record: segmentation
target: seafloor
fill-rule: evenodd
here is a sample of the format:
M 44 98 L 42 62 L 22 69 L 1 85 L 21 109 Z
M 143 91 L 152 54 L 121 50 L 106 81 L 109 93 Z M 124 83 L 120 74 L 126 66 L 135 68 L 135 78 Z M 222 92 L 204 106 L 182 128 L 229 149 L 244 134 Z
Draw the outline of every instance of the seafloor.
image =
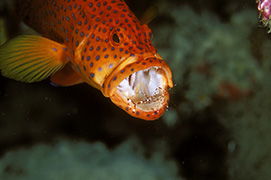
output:
M 148 122 L 130 116 L 114 105 L 97 90 L 85 84 L 69 87 L 52 87 L 47 80 L 39 83 L 27 84 L 8 79 L 0 75 L 0 180 L 32 179 L 55 180 L 63 179 L 68 180 L 90 179 L 95 180 L 175 180 L 179 179 L 196 180 L 271 180 L 271 103 L 271 49 L 271 34 L 267 34 L 267 29 L 260 24 L 256 1 L 232 0 L 199 0 L 195 1 L 183 0 L 126 0 L 128 4 L 138 17 L 149 7 L 156 5 L 159 9 L 159 14 L 149 25 L 153 32 L 153 41 L 162 57 L 168 62 L 173 72 L 174 87 L 170 91 L 171 100 L 169 109 L 159 120 Z M 0 1 L 0 43 L 19 34 L 32 34 L 31 30 L 16 19 L 10 7 L 11 0 Z

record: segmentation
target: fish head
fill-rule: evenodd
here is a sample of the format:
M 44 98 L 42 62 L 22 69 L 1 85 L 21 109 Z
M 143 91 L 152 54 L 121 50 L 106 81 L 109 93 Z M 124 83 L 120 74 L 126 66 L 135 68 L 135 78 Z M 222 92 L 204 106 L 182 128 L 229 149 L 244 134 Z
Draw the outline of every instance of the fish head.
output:
M 116 69 L 106 81 L 105 81 L 103 90 L 110 98 L 115 104 L 124 110 L 129 114 L 135 117 L 147 120 L 151 120 L 158 119 L 167 110 L 169 98 L 168 87 L 172 87 L 172 77 L 171 72 L 167 64 L 162 59 L 155 57 L 149 57 L 144 59 L 139 57 L 129 57 L 123 65 L 122 67 Z
M 173 86 L 172 79 L 172 73 L 167 63 L 160 56 L 152 44 L 151 39 L 151 30 L 145 25 L 139 25 L 138 31 L 133 33 L 137 35 L 128 37 L 128 35 L 123 28 L 119 27 L 112 31 L 111 38 L 112 46 L 122 49 L 124 53 L 120 54 L 122 57 L 117 65 L 104 82 L 101 89 L 104 95 L 110 97 L 111 101 L 129 114 L 135 117 L 146 120 L 151 120 L 158 119 L 168 108 L 169 97 L 168 88 Z M 119 43 L 121 44 L 114 44 Z
M 166 62 L 161 57 L 153 45 L 151 39 L 152 35 L 151 31 L 146 24 L 142 24 L 129 9 L 120 6 L 115 8 L 112 14 L 98 17 L 95 16 L 97 23 L 94 23 L 94 29 L 88 37 L 84 44 L 85 44 L 81 51 L 84 58 L 80 65 L 85 70 L 89 84 L 101 90 L 104 96 L 110 98 L 112 102 L 132 116 L 146 120 L 151 120 L 158 119 L 167 110 L 169 98 L 168 88 L 173 87 L 171 70 Z

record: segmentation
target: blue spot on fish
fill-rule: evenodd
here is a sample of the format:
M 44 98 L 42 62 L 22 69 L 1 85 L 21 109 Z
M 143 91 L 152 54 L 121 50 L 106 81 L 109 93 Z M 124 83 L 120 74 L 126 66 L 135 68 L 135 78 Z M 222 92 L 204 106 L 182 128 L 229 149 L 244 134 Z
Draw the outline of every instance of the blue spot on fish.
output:
M 94 78 L 95 74 L 94 73 L 90 73 L 90 77 L 93 78 Z

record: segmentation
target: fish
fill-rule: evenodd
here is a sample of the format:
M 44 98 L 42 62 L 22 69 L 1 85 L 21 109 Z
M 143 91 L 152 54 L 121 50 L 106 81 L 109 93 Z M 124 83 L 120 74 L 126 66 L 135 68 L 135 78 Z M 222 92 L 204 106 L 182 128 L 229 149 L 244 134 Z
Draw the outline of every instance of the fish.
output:
M 3 76 L 19 81 L 28 83 L 37 82 L 50 78 L 52 84 L 58 86 L 70 86 L 85 83 L 101 91 L 104 96 L 110 98 L 113 103 L 132 116 L 144 120 L 154 120 L 160 118 L 168 108 L 169 98 L 169 89 L 173 87 L 172 77 L 172 73 L 169 66 L 158 53 L 152 42 L 152 32 L 148 25 L 138 19 L 123 0 L 16 0 L 15 7 L 16 12 L 23 22 L 36 31 L 39 34 L 31 35 L 21 35 L 9 40 L 0 47 L 0 69 Z

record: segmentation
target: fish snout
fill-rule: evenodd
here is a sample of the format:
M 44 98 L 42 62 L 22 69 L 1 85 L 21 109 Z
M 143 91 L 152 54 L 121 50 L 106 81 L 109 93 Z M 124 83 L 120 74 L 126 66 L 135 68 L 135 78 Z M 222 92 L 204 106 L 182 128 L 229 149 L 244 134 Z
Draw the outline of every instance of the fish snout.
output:
M 167 63 L 160 58 L 156 57 L 148 57 L 146 58 L 137 58 L 133 60 L 128 58 L 126 62 L 122 63 L 122 68 L 116 70 L 110 75 L 108 80 L 105 82 L 104 87 L 110 98 L 112 102 L 124 110 L 129 114 L 135 117 L 140 118 L 146 120 L 154 120 L 159 118 L 167 110 L 168 106 L 169 96 L 168 91 L 168 87 L 173 87 L 172 78 L 172 74 L 170 69 Z

